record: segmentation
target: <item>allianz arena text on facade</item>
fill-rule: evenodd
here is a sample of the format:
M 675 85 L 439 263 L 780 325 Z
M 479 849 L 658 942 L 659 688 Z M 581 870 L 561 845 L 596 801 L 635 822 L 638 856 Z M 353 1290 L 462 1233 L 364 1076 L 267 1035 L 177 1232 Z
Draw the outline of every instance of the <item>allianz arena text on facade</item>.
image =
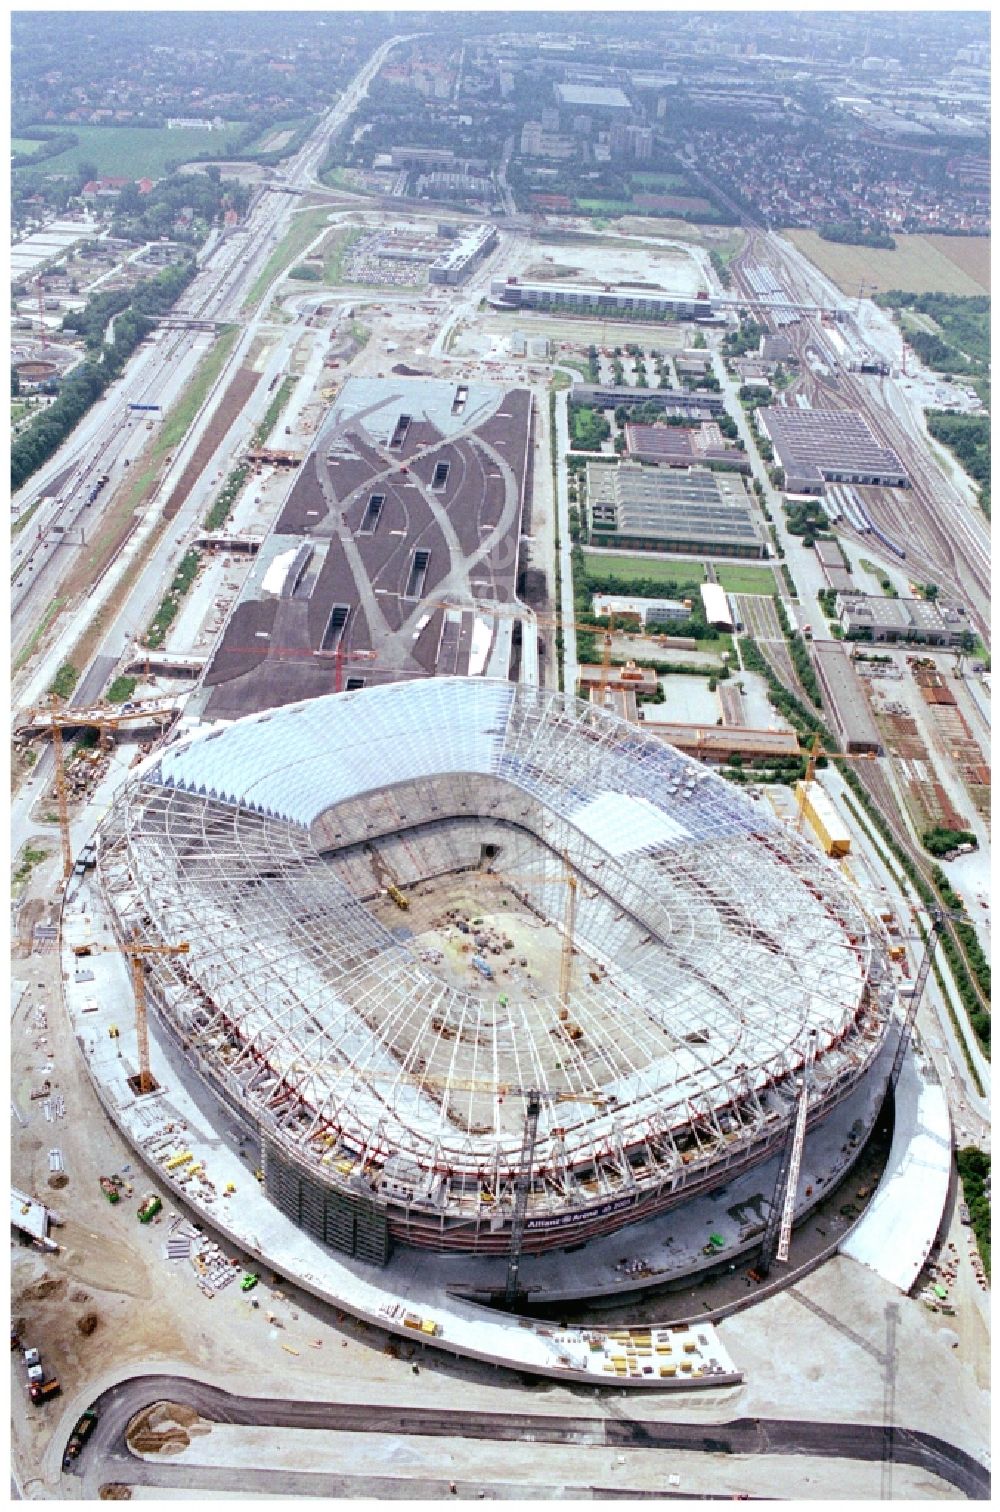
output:
M 529 1092 L 541 1102 L 523 1247 L 529 1252 L 580 1243 L 711 1190 L 775 1152 L 786 1132 L 808 1043 L 816 1035 L 808 1120 L 813 1127 L 869 1073 L 886 1034 L 883 939 L 838 871 L 767 809 L 656 738 L 569 696 L 492 680 L 439 678 L 387 685 L 299 703 L 181 738 L 128 781 L 100 834 L 99 879 L 118 934 L 190 943 L 188 955 L 156 957 L 149 990 L 160 1020 L 225 1107 L 260 1143 L 267 1195 L 298 1223 L 333 1248 L 379 1264 L 395 1244 L 499 1254 L 507 1251 Z M 567 885 L 575 892 L 571 989 L 482 973 L 463 985 L 446 978 L 400 911 L 397 927 L 375 908 L 388 876 L 401 889 L 452 876 L 475 885 L 477 872 L 506 880 L 513 903 L 563 936 Z

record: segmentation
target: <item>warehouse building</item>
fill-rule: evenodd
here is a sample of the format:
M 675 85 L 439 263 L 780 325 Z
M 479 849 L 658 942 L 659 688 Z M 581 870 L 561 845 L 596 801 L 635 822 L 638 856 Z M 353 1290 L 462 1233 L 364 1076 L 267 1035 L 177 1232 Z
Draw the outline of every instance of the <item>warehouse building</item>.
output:
M 597 593 L 592 596 L 592 612 L 598 616 L 612 615 L 617 620 L 633 621 L 645 625 L 649 623 L 660 624 L 688 618 L 691 613 L 691 601 L 645 598 L 604 593 Z
M 564 108 L 614 116 L 629 113 L 633 108 L 627 95 L 619 87 L 569 83 L 557 83 L 554 88 L 556 98 L 560 106 Z
M 429 267 L 429 281 L 434 284 L 455 285 L 463 282 L 477 262 L 490 253 L 498 245 L 498 227 L 489 223 L 479 223 L 466 227 L 454 243 L 436 257 Z
M 693 465 L 710 465 L 750 473 L 750 464 L 745 452 L 727 443 L 717 423 L 706 422 L 695 428 L 689 428 L 659 424 L 652 425 L 627 423 L 625 427 L 626 453 L 635 460 L 673 467 L 689 467 Z
M 637 389 L 607 385 L 575 384 L 572 390 L 572 403 L 600 409 L 615 409 L 623 406 L 626 410 L 638 407 L 655 408 L 665 413 L 701 420 L 724 412 L 724 402 L 720 394 L 707 391 L 666 388 L 652 389 Z
M 800 748 L 796 732 L 741 726 L 720 726 L 709 724 L 654 720 L 651 710 L 644 720 L 647 733 L 657 736 L 675 748 L 704 762 L 724 763 L 736 754 L 746 761 L 765 759 L 786 760 L 799 754 Z
M 836 605 L 840 621 L 846 635 L 876 642 L 902 641 L 949 647 L 959 645 L 962 639 L 970 630 L 968 615 L 963 607 L 918 599 L 907 599 L 866 595 L 855 592 L 838 593 Z
M 631 691 L 636 696 L 655 697 L 658 685 L 657 673 L 652 669 L 639 667 L 632 661 L 622 666 L 611 666 L 606 668 L 601 664 L 581 664 L 579 668 L 579 683 L 580 695 L 585 697 L 602 688 Z
M 713 309 L 709 297 L 650 292 L 606 285 L 593 285 L 528 282 L 498 278 L 491 282 L 490 301 L 499 308 L 526 308 L 565 309 L 578 314 L 628 316 L 640 319 L 663 320 L 673 317 L 688 319 L 712 319 Z
M 393 147 L 390 157 L 392 169 L 431 168 L 448 168 L 456 162 L 455 152 L 450 149 L 441 149 L 416 146 Z
M 733 615 L 727 594 L 720 584 L 711 582 L 700 585 L 700 595 L 702 599 L 706 622 L 710 627 L 731 633 L 735 628 Z
M 820 494 L 827 483 L 845 483 L 891 487 L 908 487 L 910 480 L 900 459 L 894 451 L 880 444 L 863 417 L 855 411 L 803 409 L 790 406 L 762 407 L 756 412 L 760 429 L 773 445 L 777 460 L 785 475 L 785 486 L 789 492 Z
M 592 462 L 587 465 L 587 491 L 593 544 L 639 550 L 716 555 L 758 559 L 766 556 L 766 547 L 757 533 L 749 499 L 742 480 L 698 467 L 681 470 L 644 467 L 636 462 L 625 461 L 619 464 Z
M 865 690 L 845 647 L 837 641 L 813 641 L 813 654 L 826 705 L 830 711 L 840 739 L 849 753 L 863 753 L 882 754 L 881 736 L 870 711 Z
M 837 541 L 818 539 L 815 544 L 815 552 L 828 588 L 838 593 L 855 593 L 855 584 Z

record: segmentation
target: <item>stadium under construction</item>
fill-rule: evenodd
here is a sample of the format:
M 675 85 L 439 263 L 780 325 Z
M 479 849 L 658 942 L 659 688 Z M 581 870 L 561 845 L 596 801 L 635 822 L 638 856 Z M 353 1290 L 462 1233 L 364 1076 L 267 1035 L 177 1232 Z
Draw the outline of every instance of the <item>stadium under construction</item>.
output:
M 265 1193 L 275 1207 L 329 1250 L 383 1266 L 396 1245 L 486 1257 L 508 1253 L 520 1198 L 524 1253 L 540 1255 L 604 1236 L 723 1188 L 783 1150 L 796 1115 L 814 1132 L 850 1105 L 864 1110 L 830 1169 L 847 1169 L 878 1110 L 895 1000 L 882 931 L 842 876 L 814 847 L 695 761 L 622 721 L 564 694 L 482 678 L 433 678 L 313 699 L 181 736 L 134 772 L 99 832 L 98 883 L 118 941 L 189 942 L 188 953 L 149 956 L 148 996 L 186 1067 L 260 1150 Z

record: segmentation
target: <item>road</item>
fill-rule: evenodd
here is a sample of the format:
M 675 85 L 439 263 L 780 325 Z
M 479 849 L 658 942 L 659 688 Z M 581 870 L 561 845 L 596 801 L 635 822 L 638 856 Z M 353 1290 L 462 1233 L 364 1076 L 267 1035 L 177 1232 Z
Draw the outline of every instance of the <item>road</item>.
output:
M 145 419 L 130 418 L 129 404 L 156 404 L 165 411 L 179 396 L 209 342 L 203 329 L 162 330 L 151 344 L 140 347 L 123 374 L 82 419 L 64 445 L 21 489 L 13 503 L 15 520 L 34 508 L 32 519 L 15 542 L 12 555 L 14 569 L 12 646 L 16 650 L 27 641 L 42 608 L 53 599 L 71 558 L 61 539 L 78 531 L 84 520 L 92 530 L 106 505 L 126 479 L 126 470 L 139 456 L 146 438 Z M 284 178 L 269 184 L 256 196 L 244 225 L 222 236 L 169 317 L 213 326 L 237 318 L 263 266 L 286 232 L 299 202 L 295 193 L 314 185 L 332 137 L 351 116 L 388 53 L 414 33 L 391 38 L 372 55 L 287 167 Z M 213 391 L 221 395 L 247 350 L 248 340 L 242 340 L 228 360 Z M 159 485 L 161 493 L 180 476 L 181 458 L 176 458 Z M 273 285 L 263 293 L 254 321 L 268 309 Z M 109 480 L 100 493 L 93 492 L 101 476 Z
M 139 1460 L 129 1452 L 124 1438 L 128 1424 L 139 1410 L 161 1400 L 190 1406 L 210 1421 L 345 1432 L 450 1437 L 497 1442 L 596 1445 L 627 1451 L 631 1449 L 685 1450 L 712 1455 L 797 1455 L 869 1462 L 881 1461 L 885 1447 L 885 1430 L 876 1423 L 834 1423 L 789 1419 L 740 1418 L 715 1425 L 689 1424 L 599 1414 L 496 1413 L 459 1409 L 451 1410 L 238 1396 L 183 1376 L 135 1376 L 111 1388 L 93 1403 L 100 1421 L 72 1474 L 81 1476 L 85 1498 L 96 1498 L 102 1484 L 116 1480 L 159 1486 L 205 1486 L 205 1470 Z M 971 1499 L 989 1497 L 989 1473 L 971 1455 L 937 1436 L 898 1427 L 893 1431 L 893 1455 L 895 1462 L 917 1466 L 941 1478 Z M 248 1479 L 252 1469 L 212 1474 L 212 1488 L 256 1489 Z M 60 1454 L 65 1440 L 57 1437 L 51 1453 Z
M 576 692 L 579 675 L 576 635 L 572 567 L 572 542 L 569 525 L 568 472 L 566 457 L 570 449 L 568 413 L 568 390 L 557 392 L 555 399 L 556 445 L 556 479 L 557 495 L 556 502 L 557 536 L 559 544 L 560 586 L 560 610 L 562 619 L 564 690 L 571 695 Z

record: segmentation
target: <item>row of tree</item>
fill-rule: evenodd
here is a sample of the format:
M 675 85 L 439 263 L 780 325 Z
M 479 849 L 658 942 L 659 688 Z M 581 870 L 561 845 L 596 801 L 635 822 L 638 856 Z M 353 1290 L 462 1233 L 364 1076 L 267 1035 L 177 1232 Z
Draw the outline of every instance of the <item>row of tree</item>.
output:
M 193 260 L 171 267 L 126 295 L 126 305 L 110 310 L 115 320 L 110 340 L 104 340 L 104 327 L 112 316 L 106 314 L 107 304 L 90 324 L 86 320 L 91 303 L 115 299 L 113 295 L 94 295 L 85 310 L 67 315 L 63 328 L 83 330 L 90 356 L 64 379 L 57 400 L 37 415 L 11 446 L 11 489 L 16 490 L 54 454 L 79 421 L 121 371 L 138 344 L 153 329 L 153 317 L 167 312 L 197 271 Z M 105 318 L 98 334 L 98 320 Z

